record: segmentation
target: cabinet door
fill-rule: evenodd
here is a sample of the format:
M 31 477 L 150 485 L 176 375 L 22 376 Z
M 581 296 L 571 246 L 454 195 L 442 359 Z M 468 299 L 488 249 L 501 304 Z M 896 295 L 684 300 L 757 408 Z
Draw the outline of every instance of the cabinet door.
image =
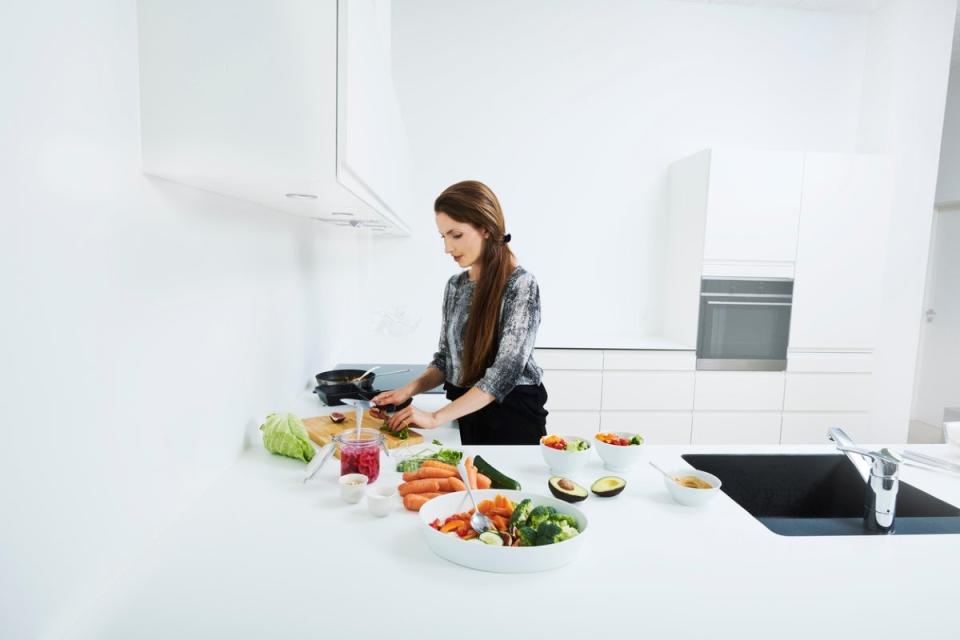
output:
M 546 429 L 548 434 L 571 435 L 591 439 L 599 431 L 600 421 L 600 412 L 580 411 L 557 411 L 551 410 L 547 416 Z
M 872 374 L 847 373 L 788 373 L 786 377 L 784 411 L 867 411 L 870 407 Z
M 646 444 L 690 444 L 692 412 L 624 411 L 602 411 L 600 419 L 600 430 L 606 432 L 623 432 L 638 433 L 643 437 Z
M 784 389 L 784 372 L 765 372 L 697 371 L 694 410 L 780 411 L 783 407 Z
M 548 411 L 560 410 L 599 411 L 601 407 L 601 397 L 602 371 L 569 371 L 545 370 L 543 378 L 543 382 L 548 394 L 548 399 L 546 405 Z
M 789 262 L 795 259 L 803 170 L 803 154 L 798 152 L 753 151 L 720 149 L 711 151 L 711 158 L 703 261 L 746 261 Z
M 869 414 L 865 412 L 829 413 L 807 412 L 784 412 L 782 423 L 781 443 L 786 444 L 831 444 L 827 437 L 828 430 L 833 427 L 841 427 L 851 438 L 855 443 L 866 443 L 870 442 Z
M 826 154 L 807 154 L 805 170 L 790 338 L 790 349 L 872 349 L 875 345 L 874 328 L 878 323 L 891 203 L 890 186 L 892 182 L 888 160 L 881 156 L 861 156 Z
M 607 410 L 693 410 L 694 374 L 683 372 L 653 372 L 603 371 L 602 409 Z
M 408 179 L 405 173 L 408 165 L 405 129 L 393 83 L 391 65 L 391 0 L 338 0 L 337 127 L 337 181 L 391 222 L 407 229 L 399 214 L 406 205 Z
M 780 442 L 781 414 L 772 412 L 741 413 L 729 412 L 696 412 L 693 417 L 692 444 L 771 444 Z

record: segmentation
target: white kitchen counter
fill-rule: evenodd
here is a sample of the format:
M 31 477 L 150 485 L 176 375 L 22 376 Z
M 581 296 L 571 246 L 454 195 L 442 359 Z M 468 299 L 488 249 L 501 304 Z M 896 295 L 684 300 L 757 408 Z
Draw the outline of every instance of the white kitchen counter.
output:
M 248 449 L 229 472 L 199 500 L 118 583 L 113 593 L 79 625 L 72 637 L 106 639 L 161 638 L 534 638 L 548 628 L 551 637 L 710 638 L 861 638 L 880 633 L 913 638 L 957 638 L 955 579 L 960 575 L 960 535 L 813 537 L 783 537 L 773 534 L 723 494 L 699 510 L 678 505 L 669 499 L 659 475 L 645 463 L 626 475 L 627 490 L 612 500 L 592 496 L 580 505 L 591 521 L 579 559 L 561 569 L 535 574 L 505 575 L 480 572 L 453 565 L 432 554 L 421 538 L 418 516 L 398 506 L 387 519 L 370 516 L 365 502 L 348 506 L 338 498 L 338 462 L 332 459 L 310 484 L 302 484 L 304 464 L 267 453 L 259 446 Z M 547 471 L 537 447 L 467 447 L 521 482 L 526 490 L 547 494 Z M 665 467 L 686 466 L 678 457 L 685 452 L 833 452 L 826 446 L 649 446 L 645 457 Z M 955 505 L 960 505 L 960 477 L 904 466 L 902 479 Z M 583 471 L 572 476 L 585 486 L 606 473 L 595 455 Z M 958 462 L 960 456 L 945 445 L 910 446 Z M 428 432 L 451 444 L 460 442 L 450 427 Z M 398 482 L 398 475 L 386 464 L 378 482 Z M 487 625 L 489 632 L 472 631 L 472 625 Z

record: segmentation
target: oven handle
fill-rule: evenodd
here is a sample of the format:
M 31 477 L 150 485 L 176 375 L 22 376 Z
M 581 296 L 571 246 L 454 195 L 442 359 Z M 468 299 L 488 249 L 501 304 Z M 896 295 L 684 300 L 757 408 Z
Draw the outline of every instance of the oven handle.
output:
M 707 301 L 707 305 L 732 306 L 774 306 L 787 307 L 792 306 L 792 302 L 753 302 L 731 301 L 713 301 Z

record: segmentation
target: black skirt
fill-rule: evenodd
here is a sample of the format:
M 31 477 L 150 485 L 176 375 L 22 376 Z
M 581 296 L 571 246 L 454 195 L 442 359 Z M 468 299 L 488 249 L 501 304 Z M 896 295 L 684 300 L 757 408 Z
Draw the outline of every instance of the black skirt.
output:
M 494 401 L 474 413 L 466 415 L 458 419 L 461 441 L 465 445 L 511 445 L 538 444 L 541 437 L 546 434 L 545 426 L 548 413 L 544 406 L 547 400 L 547 392 L 542 383 L 538 385 L 518 385 L 500 402 Z M 455 400 L 467 392 L 470 388 L 444 383 L 445 395 L 450 401 Z

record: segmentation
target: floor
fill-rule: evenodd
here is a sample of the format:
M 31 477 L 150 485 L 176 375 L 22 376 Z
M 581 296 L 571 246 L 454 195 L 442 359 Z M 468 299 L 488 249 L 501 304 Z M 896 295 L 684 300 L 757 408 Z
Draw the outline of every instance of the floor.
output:
M 909 426 L 907 442 L 911 444 L 941 444 L 945 441 L 942 427 L 928 424 L 922 421 L 912 420 Z

